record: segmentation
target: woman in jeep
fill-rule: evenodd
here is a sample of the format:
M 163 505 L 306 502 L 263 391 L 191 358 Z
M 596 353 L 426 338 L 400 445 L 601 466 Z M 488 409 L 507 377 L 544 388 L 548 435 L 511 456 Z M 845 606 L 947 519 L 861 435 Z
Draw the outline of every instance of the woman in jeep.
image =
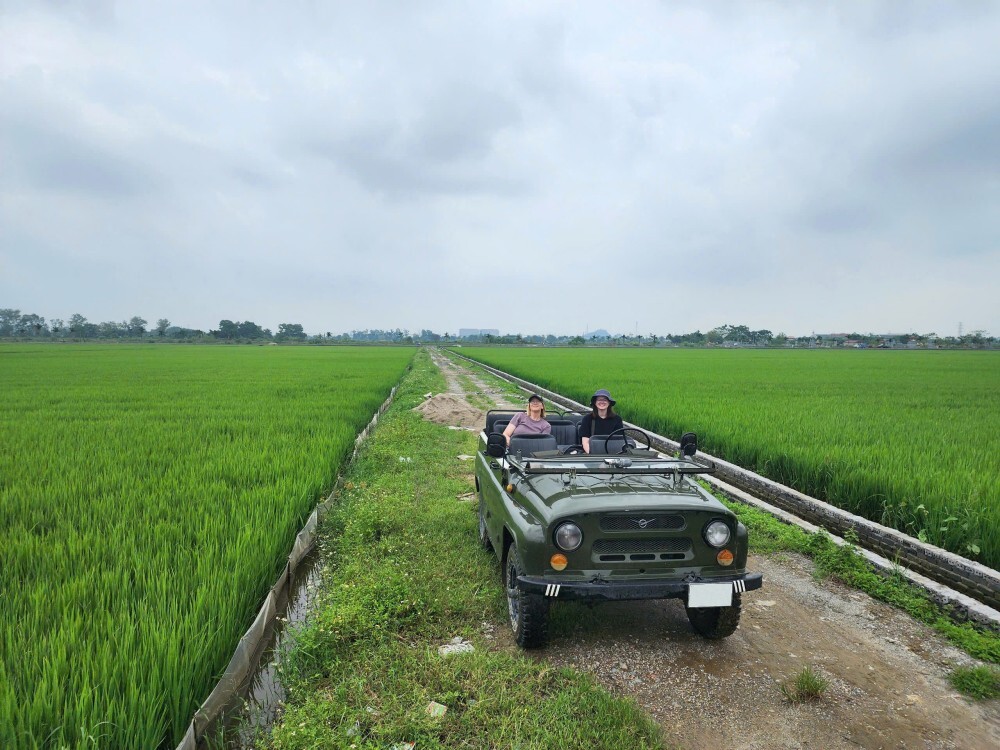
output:
M 544 402 L 541 396 L 533 393 L 529 398 L 526 411 L 522 413 L 515 414 L 503 432 L 509 446 L 511 436 L 518 434 L 531 434 L 544 435 L 551 434 L 551 425 L 545 418 L 545 411 Z
M 580 426 L 581 441 L 586 453 L 590 453 L 590 437 L 597 435 L 608 435 L 624 426 L 622 418 L 612 409 L 617 402 L 612 399 L 608 389 L 598 389 L 591 398 L 592 413 L 585 415 L 581 421 Z

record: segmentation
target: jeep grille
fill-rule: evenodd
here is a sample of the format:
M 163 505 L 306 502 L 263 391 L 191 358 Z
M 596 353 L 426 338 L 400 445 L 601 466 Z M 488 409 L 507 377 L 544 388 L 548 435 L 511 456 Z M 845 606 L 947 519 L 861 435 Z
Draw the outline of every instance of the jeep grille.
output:
M 595 541 L 592 547 L 592 557 L 601 562 L 644 562 L 662 560 L 684 560 L 691 548 L 690 538 L 678 537 L 680 538 L 638 539 L 603 539 Z
M 679 530 L 685 528 L 685 521 L 683 515 L 656 513 L 644 515 L 636 514 L 611 514 L 603 516 L 600 520 L 600 530 L 605 531 L 631 531 L 657 529 Z

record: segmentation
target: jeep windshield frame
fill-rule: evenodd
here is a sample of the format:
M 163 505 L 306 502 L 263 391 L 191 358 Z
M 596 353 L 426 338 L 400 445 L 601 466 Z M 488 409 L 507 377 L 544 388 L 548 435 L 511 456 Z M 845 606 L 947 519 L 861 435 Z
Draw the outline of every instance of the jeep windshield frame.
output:
M 515 455 L 508 454 L 506 460 L 512 469 L 524 475 L 564 474 L 570 472 L 580 475 L 655 475 L 662 476 L 712 474 L 716 471 L 715 463 L 695 457 L 682 459 L 670 458 L 652 458 L 632 456 L 581 456 L 542 458 L 519 458 Z M 623 459 L 627 459 L 630 463 L 624 463 Z

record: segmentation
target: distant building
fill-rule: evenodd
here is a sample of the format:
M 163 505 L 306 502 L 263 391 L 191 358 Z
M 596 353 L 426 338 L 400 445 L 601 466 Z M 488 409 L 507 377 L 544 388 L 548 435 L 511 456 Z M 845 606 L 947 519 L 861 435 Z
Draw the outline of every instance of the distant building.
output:
M 475 329 L 459 328 L 458 338 L 468 338 L 488 335 L 499 336 L 499 329 Z

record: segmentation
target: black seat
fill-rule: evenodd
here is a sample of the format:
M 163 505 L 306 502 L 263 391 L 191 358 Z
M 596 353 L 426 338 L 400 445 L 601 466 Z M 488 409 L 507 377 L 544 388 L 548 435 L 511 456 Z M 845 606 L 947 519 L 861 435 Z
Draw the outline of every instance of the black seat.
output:
M 503 428 L 497 429 L 496 422 L 505 422 L 504 427 L 517 412 L 509 410 L 490 410 L 486 416 L 486 427 L 485 431 L 487 435 L 496 432 L 502 432 Z
M 561 448 L 581 443 L 578 436 L 578 426 L 572 421 L 560 418 L 549 419 L 551 427 L 551 433 L 556 439 L 558 446 Z
M 493 425 L 491 432 L 494 433 L 503 433 L 503 432 L 509 424 L 509 420 L 497 420 Z
M 538 452 L 556 450 L 558 446 L 555 437 L 551 435 L 523 434 L 510 437 L 509 452 L 513 454 L 520 452 L 522 456 L 530 456 Z
M 625 438 L 617 436 L 608 441 L 608 435 L 595 435 L 590 438 L 590 448 L 589 453 L 592 455 L 616 455 L 621 453 L 626 443 Z M 634 441 L 628 440 L 630 446 L 635 446 Z

